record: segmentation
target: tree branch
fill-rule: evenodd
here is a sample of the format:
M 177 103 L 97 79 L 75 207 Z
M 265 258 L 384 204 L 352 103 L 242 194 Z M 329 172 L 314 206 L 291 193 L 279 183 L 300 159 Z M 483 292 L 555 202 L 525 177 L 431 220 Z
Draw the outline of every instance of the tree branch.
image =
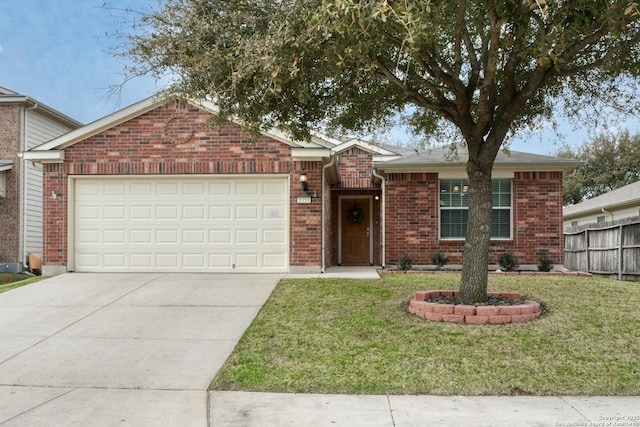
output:
M 461 48 L 462 50 L 462 44 L 464 37 L 464 33 L 466 28 L 465 24 L 466 0 L 460 0 L 459 5 L 456 21 L 455 36 L 454 49 L 455 55 L 454 64 L 454 74 L 459 77 L 463 65 Z
M 476 127 L 476 134 L 485 135 L 487 127 L 491 123 L 496 102 L 495 96 L 497 93 L 495 89 L 495 80 L 498 67 L 500 44 L 501 28 L 504 22 L 504 19 L 499 18 L 497 12 L 493 6 L 489 4 L 488 9 L 488 15 L 491 26 L 490 31 L 489 43 L 487 49 L 483 55 L 484 75 L 480 82 L 479 89 L 478 114 Z

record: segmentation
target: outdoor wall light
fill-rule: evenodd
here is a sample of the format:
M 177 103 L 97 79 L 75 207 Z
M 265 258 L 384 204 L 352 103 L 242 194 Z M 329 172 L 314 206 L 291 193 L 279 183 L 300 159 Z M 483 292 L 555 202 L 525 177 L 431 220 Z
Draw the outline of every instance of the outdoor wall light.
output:
M 300 179 L 301 189 L 304 193 L 305 191 L 309 197 L 313 198 L 317 198 L 318 196 L 315 190 L 313 192 L 309 190 L 308 184 L 307 181 L 307 173 L 305 169 L 300 170 Z
M 305 169 L 302 169 L 300 172 L 300 176 L 301 190 L 305 192 L 308 192 L 307 173 Z

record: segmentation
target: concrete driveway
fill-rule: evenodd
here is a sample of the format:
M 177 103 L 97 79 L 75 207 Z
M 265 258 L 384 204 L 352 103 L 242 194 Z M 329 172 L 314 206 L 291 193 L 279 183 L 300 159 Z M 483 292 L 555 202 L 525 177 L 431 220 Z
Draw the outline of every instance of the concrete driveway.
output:
M 166 274 L 76 274 L 63 275 L 0 294 L 0 426 L 99 426 L 106 425 L 159 426 L 208 426 L 208 406 L 207 387 L 278 282 L 280 275 Z

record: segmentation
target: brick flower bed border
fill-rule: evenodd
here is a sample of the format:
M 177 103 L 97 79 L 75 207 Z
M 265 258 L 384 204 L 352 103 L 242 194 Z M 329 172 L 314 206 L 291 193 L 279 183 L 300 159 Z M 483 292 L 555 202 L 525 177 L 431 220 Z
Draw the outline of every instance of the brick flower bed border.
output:
M 541 307 L 538 302 L 527 300 L 523 304 L 502 306 L 489 305 L 483 306 L 456 304 L 442 304 L 426 301 L 430 299 L 441 297 L 458 297 L 458 291 L 438 290 L 420 291 L 414 294 L 414 298 L 410 301 L 409 312 L 431 321 L 473 324 L 499 324 L 527 322 L 541 316 Z M 521 294 L 513 292 L 488 292 L 488 297 L 503 297 L 517 300 L 521 299 Z

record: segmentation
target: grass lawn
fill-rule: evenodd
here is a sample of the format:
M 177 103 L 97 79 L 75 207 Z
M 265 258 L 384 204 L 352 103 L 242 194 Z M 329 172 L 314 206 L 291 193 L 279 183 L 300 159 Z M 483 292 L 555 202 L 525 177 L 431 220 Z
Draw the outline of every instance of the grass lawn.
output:
M 42 280 L 47 277 L 40 276 L 36 277 L 30 275 L 18 273 L 0 273 L 0 293 Z
M 549 311 L 539 319 L 527 323 L 480 326 L 430 322 L 407 313 L 406 308 L 414 291 L 434 289 L 457 289 L 459 274 L 441 275 L 390 275 L 378 280 L 320 279 L 290 279 L 282 280 L 211 385 L 216 390 L 369 394 L 439 394 L 484 395 L 526 394 L 549 395 L 640 395 L 640 284 L 595 278 L 512 276 L 490 276 L 490 291 L 519 291 L 528 299 L 534 299 L 546 305 Z

